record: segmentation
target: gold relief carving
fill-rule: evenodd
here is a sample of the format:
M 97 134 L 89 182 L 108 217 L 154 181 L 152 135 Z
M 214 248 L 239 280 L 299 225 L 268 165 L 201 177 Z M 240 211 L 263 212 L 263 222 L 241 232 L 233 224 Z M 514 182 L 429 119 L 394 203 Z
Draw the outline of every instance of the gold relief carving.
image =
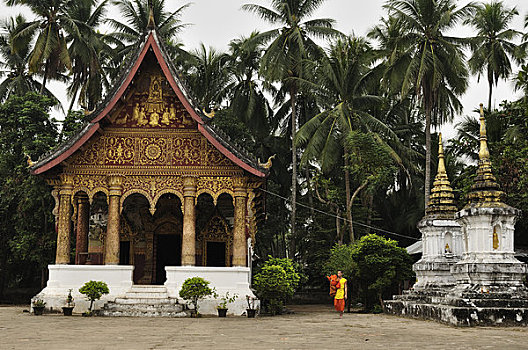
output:
M 168 155 L 169 141 L 168 139 L 161 137 L 150 137 L 146 138 L 141 138 L 136 140 L 139 144 L 139 152 L 140 156 L 138 160 L 138 165 L 160 165 L 169 163 Z
M 231 177 L 202 176 L 198 178 L 197 185 L 197 192 L 196 197 L 203 193 L 209 193 L 213 198 L 215 205 L 219 196 L 223 193 L 227 193 L 234 197 L 233 186 L 233 181 Z
M 160 75 L 151 75 L 150 80 L 149 93 L 146 105 L 147 112 L 151 114 L 151 121 L 152 119 L 152 114 L 156 114 L 164 110 L 164 106 L 162 85 L 164 78 Z M 159 120 L 159 114 L 158 117 Z
M 232 179 L 234 189 L 243 188 L 245 189 L 247 184 L 247 179 L 244 177 L 233 177 Z
M 134 154 L 134 138 L 125 137 L 106 137 L 105 140 L 105 150 L 106 148 L 105 157 L 105 164 L 115 164 L 119 165 L 124 164 L 130 164 L 133 162 Z
M 109 191 L 108 195 L 110 196 L 108 197 L 115 196 L 121 196 L 123 188 L 122 186 L 124 181 L 124 177 L 120 175 L 111 175 L 107 177 L 107 182 Z
M 70 168 L 77 169 L 112 167 L 122 169 L 137 170 L 137 166 L 148 167 L 155 166 L 159 169 L 166 168 L 174 171 L 174 167 L 189 167 L 190 172 L 199 167 L 208 170 L 216 169 L 226 171 L 241 171 L 238 167 L 230 160 L 222 154 L 198 132 L 180 132 L 172 133 L 151 131 L 138 133 L 122 132 L 118 129 L 109 131 L 94 140 L 85 148 L 75 154 L 71 159 Z

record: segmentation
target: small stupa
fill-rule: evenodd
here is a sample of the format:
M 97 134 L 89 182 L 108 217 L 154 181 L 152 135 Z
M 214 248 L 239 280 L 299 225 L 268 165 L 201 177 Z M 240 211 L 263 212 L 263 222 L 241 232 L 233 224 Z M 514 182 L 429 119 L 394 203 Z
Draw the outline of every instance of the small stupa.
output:
M 426 209 L 426 214 L 417 225 L 422 234 L 422 258 L 412 266 L 416 274 L 416 282 L 413 287 L 414 291 L 446 290 L 455 284 L 455 280 L 450 271 L 451 266 L 461 258 L 463 251 L 462 231 L 460 225 L 454 220 L 457 209 L 455 205 L 454 196 L 447 174 L 441 133 L 440 132 L 438 148 L 438 168 L 428 205 Z

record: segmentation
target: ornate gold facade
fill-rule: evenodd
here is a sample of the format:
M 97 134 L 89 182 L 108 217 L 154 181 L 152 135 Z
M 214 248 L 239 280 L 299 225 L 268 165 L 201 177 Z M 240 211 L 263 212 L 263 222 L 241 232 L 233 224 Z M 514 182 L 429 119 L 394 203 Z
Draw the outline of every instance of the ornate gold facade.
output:
M 138 284 L 160 282 L 161 265 L 210 265 L 210 249 L 215 249 L 217 261 L 223 261 L 224 266 L 247 266 L 247 237 L 255 238 L 257 218 L 261 199 L 259 188 L 266 180 L 247 171 L 254 168 L 256 174 L 266 170 L 258 165 L 249 165 L 236 156 L 234 148 L 225 148 L 226 141 L 217 139 L 217 133 L 207 131 L 201 118 L 174 87 L 174 80 L 169 81 L 154 51 L 147 51 L 133 79 L 123 80 L 130 82 L 119 98 L 110 99 L 113 107 L 99 119 L 95 118 L 89 128 L 97 127 L 97 131 L 84 140 L 81 134 L 76 140 L 80 145 L 72 154 L 67 153 L 76 143 L 69 144 L 64 151 L 65 156 L 58 153 L 48 160 L 36 162 L 37 173 L 42 172 L 54 187 L 53 194 L 57 201 L 56 210 L 58 229 L 57 254 L 56 262 L 60 264 L 70 263 L 70 235 L 73 227 L 77 235 L 76 263 L 130 264 L 135 266 L 134 279 Z M 95 209 L 95 196 L 104 201 L 105 209 Z M 99 234 L 92 234 L 94 225 L 98 226 Z M 217 251 L 221 246 L 224 252 Z

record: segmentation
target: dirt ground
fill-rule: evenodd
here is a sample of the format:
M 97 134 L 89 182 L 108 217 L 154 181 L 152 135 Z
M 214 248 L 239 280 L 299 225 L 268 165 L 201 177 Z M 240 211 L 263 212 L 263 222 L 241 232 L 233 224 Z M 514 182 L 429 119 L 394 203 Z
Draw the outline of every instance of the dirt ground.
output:
M 0 349 L 216 349 L 387 349 L 528 349 L 528 328 L 456 328 L 428 321 L 414 320 L 385 315 L 357 314 L 345 314 L 341 320 L 329 305 L 291 306 L 296 314 L 250 319 L 239 317 L 231 317 L 224 319 L 209 317 L 197 319 L 141 318 L 109 318 L 99 317 L 87 318 L 76 315 L 69 317 L 58 315 L 33 316 L 22 311 L 28 307 L 0 306 Z

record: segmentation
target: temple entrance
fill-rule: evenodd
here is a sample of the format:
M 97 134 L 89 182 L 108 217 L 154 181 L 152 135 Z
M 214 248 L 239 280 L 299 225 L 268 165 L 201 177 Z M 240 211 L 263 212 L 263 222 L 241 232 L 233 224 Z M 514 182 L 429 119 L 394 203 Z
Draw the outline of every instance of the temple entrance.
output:
M 206 242 L 206 266 L 219 267 L 226 267 L 226 242 L 214 242 L 208 241 L 210 242 Z
M 181 235 L 156 235 L 156 244 L 157 248 L 156 257 L 156 275 L 155 284 L 164 284 L 166 277 L 165 266 L 181 266 Z

